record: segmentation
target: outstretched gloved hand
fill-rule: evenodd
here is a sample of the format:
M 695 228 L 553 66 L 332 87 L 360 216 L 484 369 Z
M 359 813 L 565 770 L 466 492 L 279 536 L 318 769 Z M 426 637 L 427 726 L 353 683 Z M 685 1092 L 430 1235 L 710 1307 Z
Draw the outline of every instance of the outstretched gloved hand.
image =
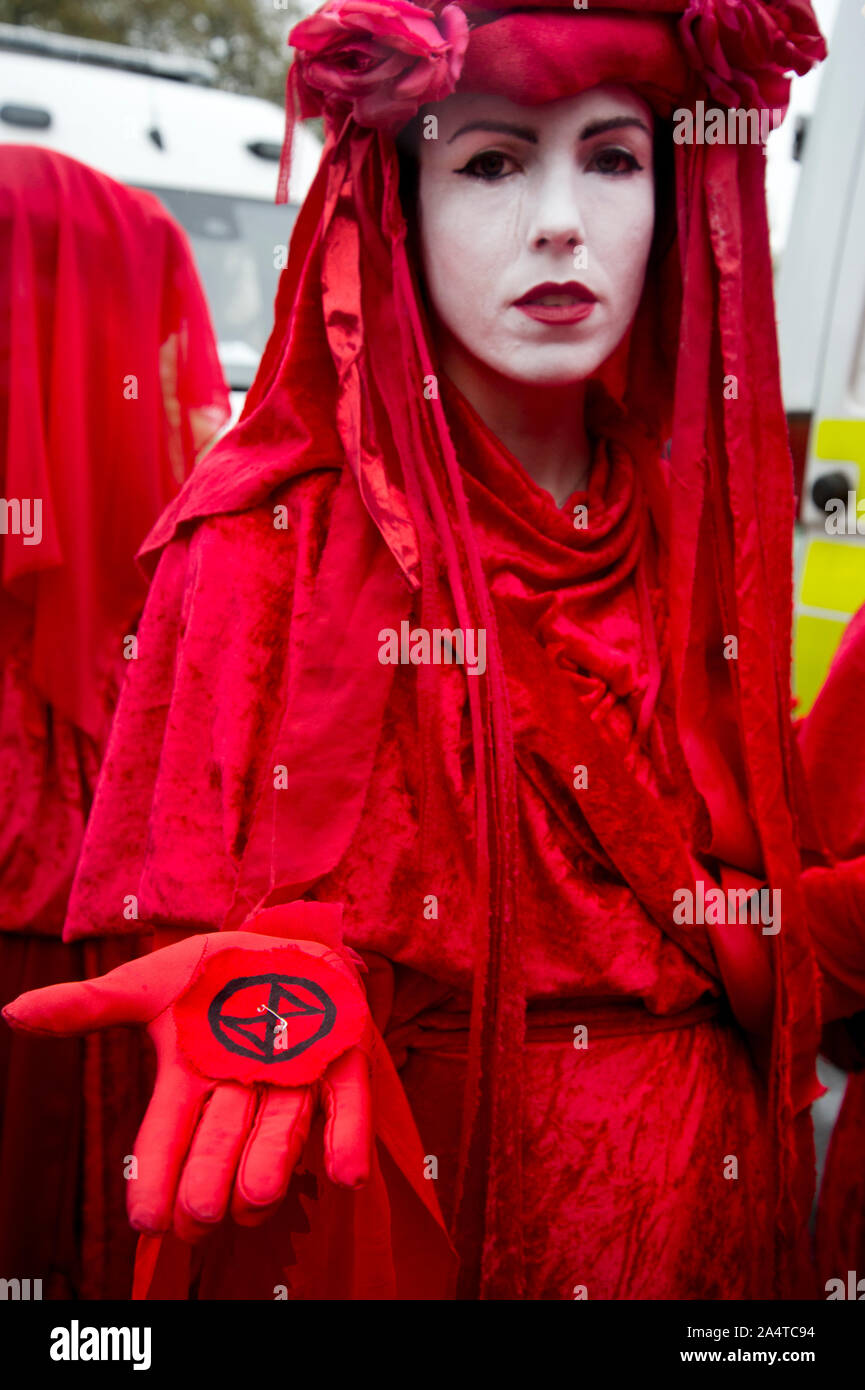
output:
M 21 995 L 2 1010 L 12 1027 L 64 1037 L 118 1025 L 144 1024 L 157 1050 L 157 1080 L 136 1140 L 137 1178 L 128 1184 L 127 1205 L 132 1227 L 150 1235 L 173 1229 L 185 1241 L 199 1240 L 229 1213 L 239 1225 L 257 1225 L 279 1207 L 304 1148 L 316 1109 L 324 1110 L 325 1171 L 335 1184 L 358 1187 L 369 1177 L 371 1157 L 371 1094 L 368 1055 L 373 1030 L 364 990 L 345 950 L 313 940 L 283 938 L 287 926 L 302 938 L 304 924 L 338 910 L 318 904 L 294 903 L 266 910 L 248 922 L 249 930 L 196 935 L 131 961 L 96 979 L 44 987 Z

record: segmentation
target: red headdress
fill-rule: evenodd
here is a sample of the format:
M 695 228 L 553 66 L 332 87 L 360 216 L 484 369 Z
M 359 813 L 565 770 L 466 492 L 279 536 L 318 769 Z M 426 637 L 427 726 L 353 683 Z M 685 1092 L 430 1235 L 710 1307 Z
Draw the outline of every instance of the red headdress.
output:
M 525 1013 L 514 908 L 515 776 L 509 705 L 493 613 L 445 413 L 422 389 L 436 368 L 398 195 L 396 133 L 419 108 L 456 90 L 496 92 L 526 104 L 556 100 L 603 82 L 625 82 L 643 94 L 663 120 L 700 99 L 784 112 L 791 70 L 803 73 L 826 52 L 807 0 L 635 0 L 628 6 L 596 0 L 586 12 L 568 3 L 415 6 L 403 0 L 333 0 L 291 32 L 298 57 L 289 75 L 286 153 L 280 186 L 284 197 L 294 121 L 323 113 L 327 140 L 319 172 L 297 222 L 276 305 L 276 324 L 238 430 L 210 455 L 147 541 L 151 552 L 166 542 L 181 521 L 258 502 L 283 480 L 344 454 L 367 512 L 404 576 L 405 613 L 413 590 L 431 604 L 438 565 L 445 569 L 459 625 L 488 630 L 488 680 L 468 683 L 477 778 L 477 939 L 462 1169 L 478 1158 L 486 1176 L 482 1296 L 519 1296 L 519 1072 Z M 776 1206 L 780 1290 L 810 1202 L 807 1107 L 814 1094 L 815 980 L 799 878 L 789 691 L 793 477 L 779 386 L 761 145 L 690 143 L 674 145 L 677 237 L 650 276 L 635 323 L 610 375 L 633 439 L 641 438 L 654 519 L 665 551 L 679 737 L 696 785 L 711 813 L 714 791 L 699 760 L 698 730 L 712 717 L 714 689 L 705 654 L 721 630 L 739 639 L 732 680 L 747 786 L 767 881 L 784 892 L 784 929 L 766 942 L 775 983 L 770 1078 L 778 1151 Z M 355 566 L 329 569 L 326 548 L 311 632 L 283 724 L 293 794 L 269 803 L 246 854 L 238 898 L 225 926 L 238 925 L 270 872 L 271 900 L 301 895 L 338 863 L 357 824 L 388 689 L 388 671 L 357 660 L 344 634 L 394 624 L 393 575 L 345 502 L 331 529 L 355 534 Z M 610 851 L 628 882 L 652 904 L 651 868 L 618 844 Z M 594 833 L 621 841 L 614 805 Z M 434 763 L 434 736 L 426 719 L 423 747 L 427 768 Z M 421 712 L 429 711 L 429 681 L 419 673 Z M 656 462 L 666 440 L 672 439 L 667 471 Z

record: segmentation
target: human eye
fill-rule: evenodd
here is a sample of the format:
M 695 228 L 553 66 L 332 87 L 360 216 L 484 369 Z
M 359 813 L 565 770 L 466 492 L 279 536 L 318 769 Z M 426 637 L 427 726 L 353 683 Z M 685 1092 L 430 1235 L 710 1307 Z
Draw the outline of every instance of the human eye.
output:
M 630 150 L 622 147 L 608 146 L 594 152 L 587 166 L 591 170 L 595 170 L 601 174 L 616 177 L 643 170 L 644 166 Z
M 515 164 L 513 158 L 499 151 L 490 150 L 480 152 L 468 160 L 466 164 L 455 172 L 478 180 L 490 182 L 499 181 L 513 173 L 515 169 L 507 169 L 502 167 L 508 163 Z

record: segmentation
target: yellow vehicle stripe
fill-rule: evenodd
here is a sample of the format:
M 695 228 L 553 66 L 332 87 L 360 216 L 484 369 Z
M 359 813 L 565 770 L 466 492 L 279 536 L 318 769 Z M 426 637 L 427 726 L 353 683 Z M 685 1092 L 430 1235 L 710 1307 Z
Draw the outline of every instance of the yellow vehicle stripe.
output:
M 840 536 L 836 539 L 813 539 L 808 545 L 799 598 L 800 604 L 811 609 L 822 609 L 852 616 L 865 601 L 865 545 L 852 543 Z
M 845 629 L 847 622 L 804 614 L 799 614 L 794 625 L 794 692 L 797 698 L 797 715 L 808 714 L 822 686 Z
M 857 492 L 857 501 L 865 500 L 865 419 L 825 419 L 820 422 L 816 432 L 815 453 L 818 458 L 825 460 L 837 460 L 840 464 L 851 462 L 857 467 L 858 475 L 854 482 Z

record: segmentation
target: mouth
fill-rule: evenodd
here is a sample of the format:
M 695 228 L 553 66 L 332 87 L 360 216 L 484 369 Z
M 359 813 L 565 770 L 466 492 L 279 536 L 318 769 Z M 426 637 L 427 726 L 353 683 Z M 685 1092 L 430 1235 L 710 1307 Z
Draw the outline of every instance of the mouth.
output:
M 598 301 L 596 296 L 580 282 L 572 281 L 561 284 L 548 282 L 535 286 L 512 304 L 531 317 L 543 322 L 556 323 L 572 323 L 579 322 L 590 314 Z
M 528 304 L 538 304 L 554 306 L 571 305 L 578 302 L 585 303 L 597 303 L 597 297 L 585 286 L 579 282 L 572 281 L 560 284 L 545 282 L 534 287 L 514 303 L 519 307 Z

